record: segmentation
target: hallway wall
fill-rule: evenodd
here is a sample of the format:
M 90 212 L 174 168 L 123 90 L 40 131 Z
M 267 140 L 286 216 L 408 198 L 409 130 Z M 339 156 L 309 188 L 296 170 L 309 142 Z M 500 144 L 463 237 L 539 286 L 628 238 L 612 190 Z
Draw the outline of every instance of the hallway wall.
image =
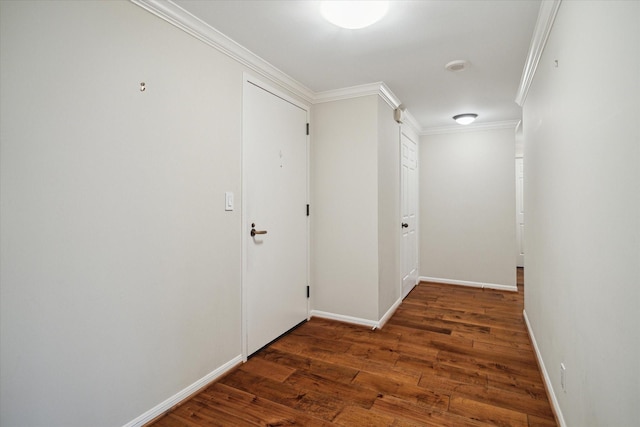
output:
M 637 113 L 640 109 L 640 3 L 607 1 L 577 2 L 562 2 L 524 105 L 525 208 L 527 216 L 527 238 L 525 242 L 525 309 L 563 418 L 568 426 L 636 426 L 640 417 L 640 177 L 640 130 Z M 561 387 L 560 363 L 566 365 L 566 392 Z
M 241 113 L 243 65 L 130 2 L 120 1 L 1 1 L 0 6 L 0 276 L 0 358 L 1 382 L 0 425 L 5 426 L 121 426 L 229 363 L 241 360 Z M 224 191 L 235 192 L 235 211 L 224 211 Z M 146 91 L 140 92 L 140 82 L 146 82 Z
M 510 127 L 506 129 L 469 131 L 421 136 L 419 158 L 420 180 L 419 184 L 420 204 L 420 274 L 423 279 L 450 282 L 460 282 L 477 286 L 487 284 L 501 288 L 514 288 L 516 283 L 515 270 L 516 239 L 515 234 L 515 138 L 514 129 Z
M 312 254 L 311 269 L 312 315 L 345 316 L 350 320 L 375 325 L 400 298 L 399 207 L 399 126 L 393 119 L 393 111 L 379 95 L 367 95 L 358 97 L 316 104 L 313 109 L 313 126 L 311 149 L 311 228 Z

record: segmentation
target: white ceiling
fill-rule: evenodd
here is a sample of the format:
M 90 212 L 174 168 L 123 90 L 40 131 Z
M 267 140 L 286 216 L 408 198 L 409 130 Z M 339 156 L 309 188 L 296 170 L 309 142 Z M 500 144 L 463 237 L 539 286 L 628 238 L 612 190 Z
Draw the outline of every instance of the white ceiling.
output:
M 180 6 L 314 91 L 319 92 L 384 81 L 424 129 L 454 125 L 452 115 L 473 112 L 479 114 L 477 124 L 521 119 L 520 107 L 514 101 L 527 55 L 541 0 L 451 0 L 391 1 L 388 13 L 381 21 L 370 27 L 358 30 L 341 29 L 325 21 L 319 14 L 319 1 L 275 1 L 256 0 L 231 1 L 173 0 Z M 460 59 L 468 60 L 472 64 L 468 70 L 455 73 L 444 70 L 445 63 Z

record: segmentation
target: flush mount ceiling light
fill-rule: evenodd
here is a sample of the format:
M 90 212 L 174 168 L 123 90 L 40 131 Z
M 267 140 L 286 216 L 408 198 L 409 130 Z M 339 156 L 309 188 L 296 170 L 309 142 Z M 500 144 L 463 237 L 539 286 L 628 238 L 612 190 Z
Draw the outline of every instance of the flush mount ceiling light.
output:
M 388 1 L 322 1 L 320 7 L 321 15 L 330 22 L 340 27 L 348 29 L 360 29 L 371 25 L 380 20 L 386 13 L 388 9 Z
M 473 122 L 478 116 L 477 114 L 471 113 L 464 113 L 466 114 L 461 114 L 453 116 L 453 119 L 459 124 L 463 125 L 467 125 Z

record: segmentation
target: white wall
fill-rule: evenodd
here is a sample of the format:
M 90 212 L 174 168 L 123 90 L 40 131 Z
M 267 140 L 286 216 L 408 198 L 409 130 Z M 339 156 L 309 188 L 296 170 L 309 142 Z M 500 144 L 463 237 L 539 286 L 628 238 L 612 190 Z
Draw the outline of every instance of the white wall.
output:
M 0 359 L 1 381 L 0 425 L 5 426 L 112 426 L 125 424 L 241 354 L 241 264 L 240 231 L 242 66 L 129 2 L 54 2 L 2 1 L 0 17 L 0 234 Z M 236 211 L 224 212 L 224 191 L 236 192 Z M 147 91 L 138 91 L 143 80 Z
M 311 267 L 312 299 L 313 309 L 330 313 L 370 320 L 378 320 L 378 190 L 377 118 L 378 96 L 371 95 L 362 97 L 318 104 L 314 106 L 312 120 L 313 125 L 311 147 L 311 252 L 312 260 Z
M 640 3 L 607 1 L 579 2 L 562 2 L 524 106 L 525 170 L 525 202 L 527 217 L 525 309 L 562 414 L 567 426 L 636 426 L 640 416 L 640 129 L 637 113 L 640 109 Z M 559 363 L 566 364 L 566 392 L 561 391 Z
M 420 183 L 420 277 L 505 286 L 516 286 L 515 263 L 516 240 L 515 233 L 515 188 L 514 175 L 515 139 L 514 128 L 429 135 L 421 136 L 419 155 Z
M 129 2 L 1 2 L 0 201 L 1 426 L 123 425 L 241 356 L 241 153 L 242 73 L 248 69 Z M 312 299 L 315 309 L 376 321 L 399 298 L 398 213 L 398 131 L 389 106 L 376 95 L 315 106 L 312 124 Z M 224 212 L 224 191 L 236 192 L 236 211 Z M 146 82 L 146 92 L 139 91 L 140 82 Z
M 324 315 L 349 317 L 353 320 L 375 325 L 400 298 L 399 209 L 399 127 L 393 119 L 393 111 L 383 99 L 375 94 L 354 98 L 322 103 L 314 106 L 311 148 L 311 226 L 312 234 L 311 264 L 312 309 Z
M 385 314 L 401 297 L 400 238 L 401 221 L 400 206 L 400 128 L 393 118 L 393 109 L 379 96 L 378 101 L 378 175 L 377 179 L 378 191 L 378 255 L 379 259 L 378 310 L 378 319 L 382 318 Z

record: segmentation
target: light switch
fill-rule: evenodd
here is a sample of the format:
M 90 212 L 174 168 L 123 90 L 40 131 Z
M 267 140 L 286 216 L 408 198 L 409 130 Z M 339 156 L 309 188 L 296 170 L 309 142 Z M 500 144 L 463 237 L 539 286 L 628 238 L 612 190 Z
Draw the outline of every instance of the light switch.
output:
M 225 192 L 225 211 L 233 211 L 234 207 L 233 197 L 234 198 L 233 192 Z

